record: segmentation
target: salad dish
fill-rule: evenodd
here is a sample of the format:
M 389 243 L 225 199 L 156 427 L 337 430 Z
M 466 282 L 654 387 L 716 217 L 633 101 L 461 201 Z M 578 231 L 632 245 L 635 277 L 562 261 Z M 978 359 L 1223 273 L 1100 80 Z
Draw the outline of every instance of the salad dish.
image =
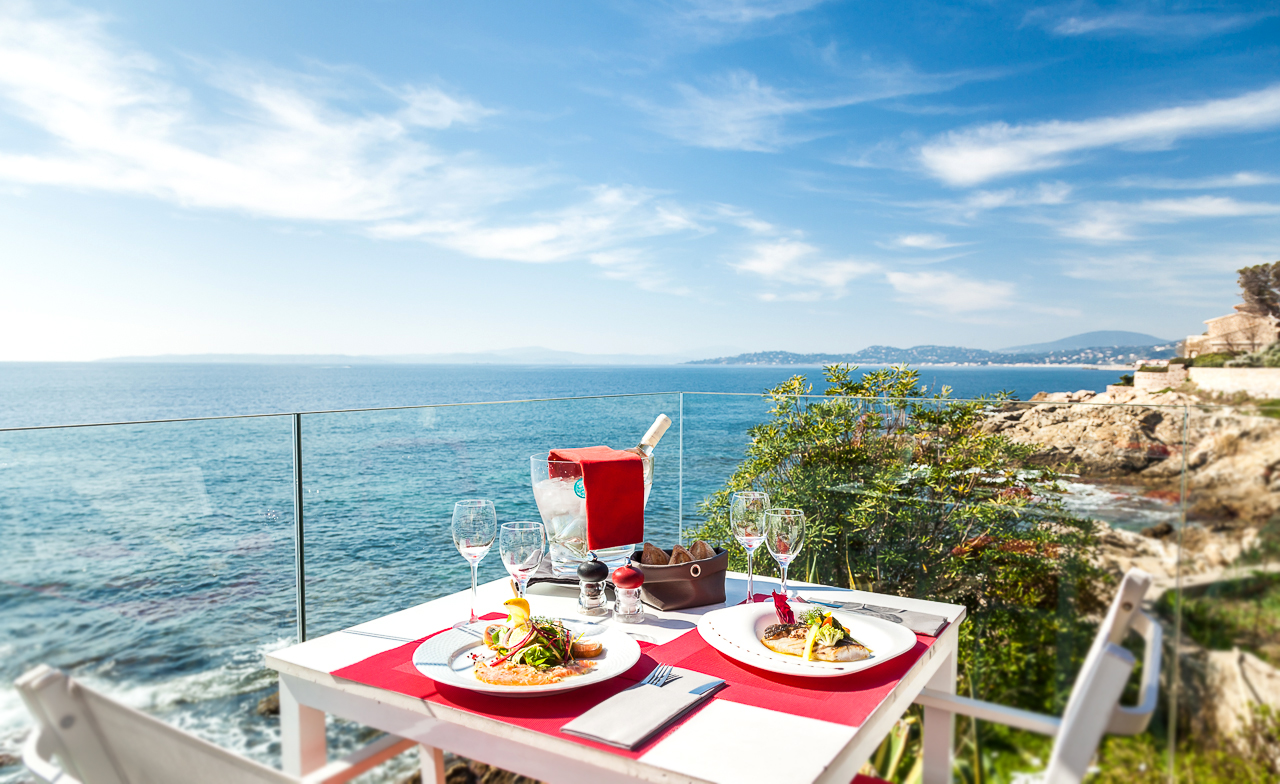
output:
M 504 622 L 491 624 L 482 631 L 448 630 L 424 640 L 414 652 L 413 663 L 417 670 L 438 683 L 479 692 L 509 696 L 538 696 L 567 691 L 608 679 L 625 672 L 640 659 L 640 649 L 635 640 L 616 628 L 577 620 L 533 616 L 526 599 L 511 599 L 505 605 L 509 614 Z

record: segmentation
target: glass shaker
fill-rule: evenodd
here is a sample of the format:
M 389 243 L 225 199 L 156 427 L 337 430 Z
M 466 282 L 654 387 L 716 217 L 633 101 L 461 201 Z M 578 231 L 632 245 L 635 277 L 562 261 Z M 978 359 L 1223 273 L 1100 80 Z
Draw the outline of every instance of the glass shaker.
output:
M 616 601 L 614 616 L 619 622 L 632 623 L 642 622 L 644 614 L 641 599 L 641 587 L 644 582 L 644 573 L 634 566 L 629 558 L 626 564 L 614 570 L 611 576 L 612 581 L 615 587 Z
M 579 579 L 580 591 L 578 612 L 583 615 L 594 616 L 604 615 L 608 613 L 607 602 L 605 591 L 606 581 L 609 577 L 608 567 L 591 552 L 591 560 L 582 563 L 576 568 Z

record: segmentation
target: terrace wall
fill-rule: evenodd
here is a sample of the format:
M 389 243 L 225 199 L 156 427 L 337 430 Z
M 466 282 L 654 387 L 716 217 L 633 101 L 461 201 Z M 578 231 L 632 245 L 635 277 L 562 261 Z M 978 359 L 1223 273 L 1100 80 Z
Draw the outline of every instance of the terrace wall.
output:
M 1190 367 L 1189 378 L 1201 389 L 1209 391 L 1227 393 L 1243 392 L 1255 398 L 1280 398 L 1280 368 L 1226 368 Z M 1144 373 L 1137 373 L 1134 378 L 1137 387 L 1137 377 L 1146 375 L 1155 376 L 1164 374 Z

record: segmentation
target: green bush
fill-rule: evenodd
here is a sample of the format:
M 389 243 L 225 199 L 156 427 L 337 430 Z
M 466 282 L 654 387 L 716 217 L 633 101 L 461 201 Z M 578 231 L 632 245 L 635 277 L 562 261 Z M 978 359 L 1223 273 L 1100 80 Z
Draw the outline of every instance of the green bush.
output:
M 976 697 L 1039 711 L 1059 711 L 1094 630 L 1091 621 L 1110 598 L 1106 579 L 1091 559 L 1096 549 L 1092 523 L 1065 515 L 1054 499 L 1056 475 L 1031 465 L 1032 448 L 983 431 L 982 424 L 991 409 L 1005 404 L 1007 395 L 962 402 L 947 399 L 948 390 L 923 400 L 917 373 L 905 367 L 879 369 L 854 380 L 850 366 L 835 365 L 824 369 L 830 387 L 822 398 L 805 398 L 812 389 L 803 376 L 795 376 L 767 393 L 772 402 L 771 419 L 752 428 L 746 456 L 725 487 L 701 504 L 707 520 L 696 536 L 731 547 L 731 568 L 746 569 L 745 557 L 733 541 L 728 510 L 732 493 L 748 489 L 768 492 L 774 506 L 804 509 L 808 522 L 804 549 L 792 567 L 792 576 L 803 580 L 966 605 L 971 615 L 961 630 L 961 690 Z M 758 572 L 774 570 L 767 556 L 756 561 Z
M 1168 370 L 1167 366 L 1140 366 L 1137 371 L 1144 372 L 1166 373 Z
M 1122 374 L 1119 379 L 1117 386 L 1134 386 L 1134 374 Z

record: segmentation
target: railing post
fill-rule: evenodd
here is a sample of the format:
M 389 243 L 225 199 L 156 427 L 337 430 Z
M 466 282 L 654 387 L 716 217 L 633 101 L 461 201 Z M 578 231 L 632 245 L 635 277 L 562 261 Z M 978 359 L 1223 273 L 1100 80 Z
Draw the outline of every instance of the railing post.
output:
M 295 589 L 297 622 L 297 638 L 299 643 L 306 641 L 305 558 L 304 538 L 302 449 L 301 414 L 295 412 L 292 416 L 293 433 L 294 493 L 295 575 L 296 585 Z
M 678 483 L 678 522 L 679 540 L 682 546 L 684 541 L 683 531 L 683 426 L 684 392 L 679 392 L 679 422 L 678 439 L 679 465 L 678 472 L 679 476 Z

